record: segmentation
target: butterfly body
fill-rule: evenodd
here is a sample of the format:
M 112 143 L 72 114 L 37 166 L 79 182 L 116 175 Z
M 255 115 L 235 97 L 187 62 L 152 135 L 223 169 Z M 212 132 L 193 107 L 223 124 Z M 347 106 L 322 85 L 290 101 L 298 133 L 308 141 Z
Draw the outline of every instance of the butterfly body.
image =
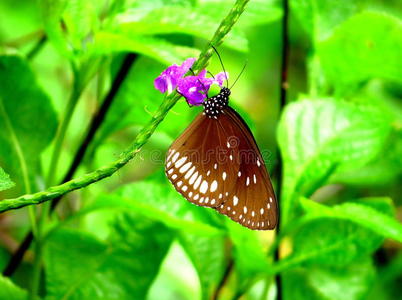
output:
M 218 95 L 209 98 L 203 103 L 204 109 L 189 126 L 173 143 L 168 151 L 165 167 L 166 175 L 179 193 L 183 195 L 187 200 L 197 205 L 209 207 L 214 209 L 242 225 L 251 229 L 264 230 L 276 228 L 277 220 L 277 205 L 273 188 L 260 151 L 250 130 L 239 114 L 228 105 L 230 89 L 223 87 Z

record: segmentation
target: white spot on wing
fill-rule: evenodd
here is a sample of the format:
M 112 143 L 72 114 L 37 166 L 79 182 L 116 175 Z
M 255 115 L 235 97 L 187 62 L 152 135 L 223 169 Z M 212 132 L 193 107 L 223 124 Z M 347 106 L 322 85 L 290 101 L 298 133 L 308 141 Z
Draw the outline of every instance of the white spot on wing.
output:
M 182 165 L 184 164 L 184 163 L 187 159 L 186 155 L 185 157 L 180 158 L 175 164 L 175 167 L 178 168 Z
M 218 184 L 216 180 L 214 180 L 211 185 L 210 188 L 210 192 L 212 192 L 216 191 L 216 190 L 218 186 Z
M 245 205 L 243 209 L 244 213 L 245 215 L 247 212 L 247 207 Z
M 216 162 L 214 165 L 214 169 L 217 169 L 218 166 Z
M 193 173 L 195 169 L 195 166 L 193 166 L 186 174 L 184 178 L 187 180 Z
M 223 172 L 222 175 L 223 180 L 226 180 L 227 175 L 226 172 Z
M 253 178 L 254 183 L 255 185 L 257 181 L 256 176 L 254 173 Z
M 176 161 L 180 154 L 179 152 L 176 152 L 172 158 L 172 162 L 174 163 Z
M 183 182 L 181 181 L 180 180 L 177 184 L 178 188 L 179 187 L 181 186 Z
M 247 187 L 250 183 L 250 179 L 248 176 L 246 179 L 246 185 Z
M 241 171 L 238 172 L 238 177 L 242 176 L 241 175 Z
M 237 196 L 235 196 L 237 195 L 233 196 L 233 205 L 236 206 L 237 205 L 239 200 Z
M 173 174 L 172 177 L 173 181 L 174 180 L 177 178 L 177 174 Z
M 189 162 L 187 163 L 181 167 L 179 171 L 180 173 L 184 173 L 188 171 L 192 164 L 193 163 Z
M 182 188 L 182 189 L 184 192 L 187 191 L 188 188 L 185 184 Z
M 192 185 L 193 185 L 193 184 L 195 181 L 198 175 L 198 171 L 194 173 L 191 177 L 189 181 L 189 184 Z
M 200 184 L 202 179 L 202 175 L 199 175 L 199 176 L 194 184 L 194 189 L 197 189 Z
M 257 161 L 257 166 L 260 167 L 261 165 L 260 161 L 259 160 L 258 158 Z
M 215 199 L 212 199 L 210 204 L 213 205 L 217 202 L 216 201 Z
M 261 208 L 260 210 L 260 214 L 263 215 L 264 213 L 264 208 Z
M 208 185 L 207 181 L 204 180 L 201 185 L 200 188 L 200 192 L 204 194 L 205 194 L 208 189 Z

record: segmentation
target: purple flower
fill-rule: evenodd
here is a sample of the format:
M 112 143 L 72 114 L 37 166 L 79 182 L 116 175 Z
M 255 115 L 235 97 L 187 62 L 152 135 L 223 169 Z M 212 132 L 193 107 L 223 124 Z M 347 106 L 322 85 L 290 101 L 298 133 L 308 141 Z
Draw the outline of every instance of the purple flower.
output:
M 228 79 L 228 73 L 222 72 L 218 73 L 214 78 L 206 78 L 205 76 L 207 72 L 204 68 L 197 76 L 191 76 L 183 77 L 188 71 L 196 60 L 195 58 L 189 58 L 183 62 L 181 66 L 175 64 L 169 67 L 165 70 L 154 80 L 154 87 L 164 94 L 167 91 L 169 95 L 176 88 L 179 93 L 186 98 L 187 102 L 191 105 L 201 105 L 206 98 L 209 89 L 212 84 L 216 84 L 222 87 L 224 81 Z
M 175 64 L 169 67 L 165 70 L 154 80 L 154 84 L 155 88 L 159 90 L 160 92 L 164 93 L 167 91 L 169 95 L 177 87 L 178 83 L 182 78 L 188 71 L 196 60 L 195 58 L 188 58 L 179 66 Z
M 227 72 L 222 72 L 218 73 L 215 77 L 215 79 L 214 83 L 216 83 L 221 87 L 223 86 L 223 82 L 228 80 L 229 78 L 229 73 Z
M 177 89 L 180 94 L 182 94 L 190 105 L 201 105 L 206 98 L 209 89 L 212 84 L 217 84 L 222 87 L 224 79 L 226 81 L 226 77 L 224 72 L 219 73 L 215 78 L 205 78 L 206 70 L 204 69 L 196 76 L 188 76 L 179 80 Z

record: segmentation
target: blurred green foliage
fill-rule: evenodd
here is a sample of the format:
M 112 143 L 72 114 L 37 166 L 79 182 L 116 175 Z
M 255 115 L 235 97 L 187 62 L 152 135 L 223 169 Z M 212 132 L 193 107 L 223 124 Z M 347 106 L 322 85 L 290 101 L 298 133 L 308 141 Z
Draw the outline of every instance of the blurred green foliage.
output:
M 402 4 L 396 0 L 343 0 L 290 0 L 290 58 L 287 106 L 279 108 L 278 94 L 280 73 L 282 1 L 256 0 L 250 2 L 219 50 L 231 78 L 235 78 L 248 58 L 248 65 L 232 92 L 231 103 L 249 123 L 263 152 L 275 185 L 281 184 L 276 175 L 278 147 L 283 158 L 283 174 L 281 202 L 281 233 L 250 231 L 209 209 L 192 205 L 176 193 L 164 176 L 163 162 L 166 149 L 201 109 L 191 108 L 182 100 L 175 105 L 136 158 L 110 178 L 67 195 L 49 219 L 43 219 L 44 234 L 37 242 L 43 251 L 40 256 L 34 246 L 25 256 L 24 262 L 11 278 L 0 276 L 0 299 L 26 299 L 35 284 L 32 274 L 40 273 L 39 294 L 30 299 L 246 299 L 276 299 L 275 275 L 281 275 L 283 299 L 353 300 L 362 299 L 395 299 L 400 297 L 402 274 L 401 176 L 402 172 Z M 138 54 L 75 176 L 97 169 L 113 160 L 131 142 L 161 104 L 163 97 L 153 86 L 153 80 L 166 66 L 199 54 L 234 3 L 229 0 L 103 0 L 59 0 L 21 1 L 3 0 L 0 6 L 0 197 L 9 198 L 45 189 L 48 177 L 54 183 L 64 176 L 94 114 L 100 106 L 127 52 Z M 0 215 L 0 267 L 4 267 L 30 227 L 27 210 L 21 209 Z M 57 131 L 63 123 L 71 94 L 77 97 L 59 158 L 59 167 L 48 175 Z M 208 69 L 213 73 L 221 71 L 218 59 L 213 57 Z M 275 260 L 273 254 L 279 246 L 281 259 Z M 35 256 L 42 260 L 34 264 Z

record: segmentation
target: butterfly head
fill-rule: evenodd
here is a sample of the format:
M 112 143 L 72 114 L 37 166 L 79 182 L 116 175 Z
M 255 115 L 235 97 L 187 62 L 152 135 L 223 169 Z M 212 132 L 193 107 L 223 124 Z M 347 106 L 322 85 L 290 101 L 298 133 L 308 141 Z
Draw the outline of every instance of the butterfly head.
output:
M 203 103 L 204 107 L 204 114 L 206 114 L 209 118 L 216 117 L 220 114 L 222 113 L 223 109 L 227 107 L 228 105 L 229 96 L 231 92 L 229 88 L 225 87 L 222 87 L 218 95 L 209 98 Z

